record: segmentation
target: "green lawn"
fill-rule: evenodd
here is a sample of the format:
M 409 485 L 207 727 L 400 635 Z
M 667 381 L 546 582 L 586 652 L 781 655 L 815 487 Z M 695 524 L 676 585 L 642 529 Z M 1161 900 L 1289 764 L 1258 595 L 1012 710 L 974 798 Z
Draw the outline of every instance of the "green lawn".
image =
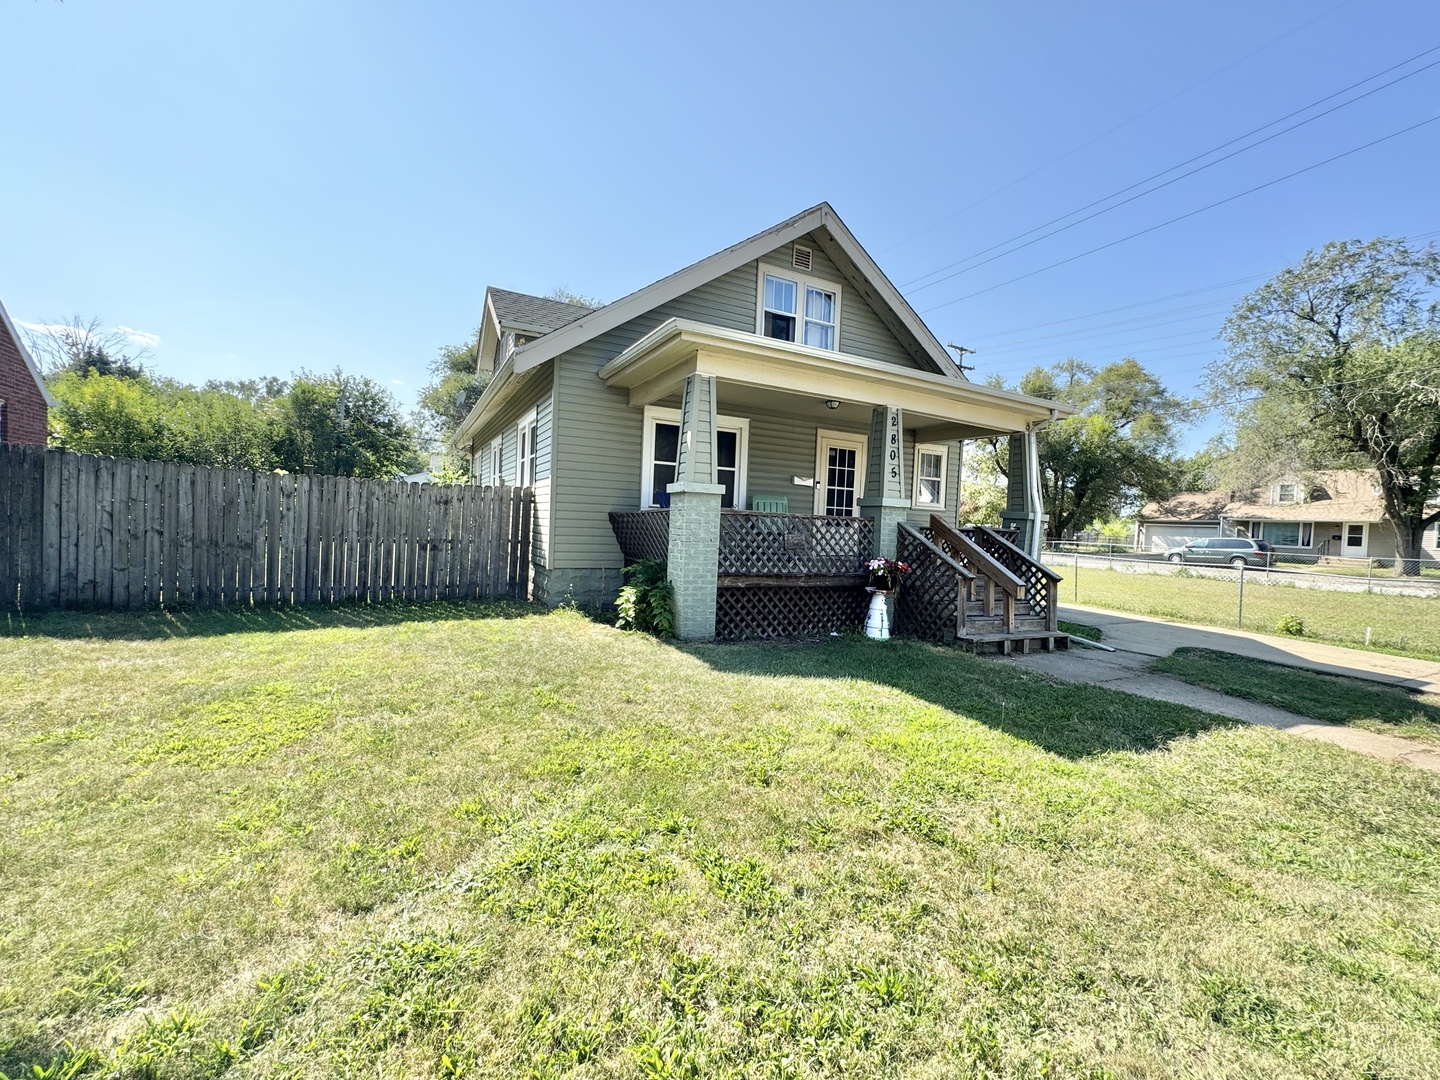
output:
M 438 605 L 187 616 L 49 616 L 0 644 L 0 1072 L 98 1076 L 833 1077 L 1433 1076 L 1440 1035 L 1440 778 L 1330 747 L 916 643 L 842 639 L 817 646 L 673 646 L 562 612 Z
M 1074 637 L 1081 637 L 1093 641 L 1100 641 L 1103 635 L 1101 629 L 1091 625 L 1063 620 L 1057 620 L 1059 630 Z
M 1263 583 L 1263 572 L 1246 573 L 1243 629 L 1262 633 L 1277 634 L 1277 622 L 1287 615 L 1300 616 L 1308 639 L 1364 649 L 1366 627 L 1371 627 L 1371 650 L 1440 661 L 1440 599 L 1329 591 Z M 1143 574 L 1079 567 L 1078 601 L 1071 578 L 1075 568 L 1056 564 L 1055 569 L 1066 576 L 1059 586 L 1060 603 L 1073 602 L 1197 624 L 1236 627 L 1238 585 L 1235 581 L 1186 576 L 1185 570 L 1175 574 Z
M 1153 670 L 1234 696 L 1282 708 L 1303 716 L 1389 734 L 1440 742 L 1440 698 L 1414 695 L 1404 690 L 1367 680 L 1331 675 L 1208 649 L 1184 647 L 1150 663 Z

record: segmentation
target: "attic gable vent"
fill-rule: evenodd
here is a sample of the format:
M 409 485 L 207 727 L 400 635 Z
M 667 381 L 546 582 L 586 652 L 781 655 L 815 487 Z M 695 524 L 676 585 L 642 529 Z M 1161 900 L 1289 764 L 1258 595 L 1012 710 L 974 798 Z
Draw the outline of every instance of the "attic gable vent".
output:
M 794 268 L 807 271 L 811 270 L 813 253 L 811 248 L 798 245 L 793 246 L 792 261 Z

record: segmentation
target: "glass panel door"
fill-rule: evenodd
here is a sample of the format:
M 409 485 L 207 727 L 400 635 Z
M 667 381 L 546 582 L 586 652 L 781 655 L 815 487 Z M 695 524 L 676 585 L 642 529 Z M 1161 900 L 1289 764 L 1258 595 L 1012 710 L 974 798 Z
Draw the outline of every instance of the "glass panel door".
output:
M 864 495 L 865 436 L 819 431 L 817 435 L 816 492 L 814 514 L 829 516 L 854 516 L 858 514 L 858 501 Z

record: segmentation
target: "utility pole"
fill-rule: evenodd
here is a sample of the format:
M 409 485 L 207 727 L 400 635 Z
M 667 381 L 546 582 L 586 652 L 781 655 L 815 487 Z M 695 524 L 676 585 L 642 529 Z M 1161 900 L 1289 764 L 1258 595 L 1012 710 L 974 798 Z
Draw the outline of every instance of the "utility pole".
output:
M 964 363 L 965 354 L 974 354 L 977 350 L 953 343 L 947 343 L 947 347 L 955 352 L 957 356 L 956 364 L 962 372 L 974 370 L 974 365 L 968 365 Z

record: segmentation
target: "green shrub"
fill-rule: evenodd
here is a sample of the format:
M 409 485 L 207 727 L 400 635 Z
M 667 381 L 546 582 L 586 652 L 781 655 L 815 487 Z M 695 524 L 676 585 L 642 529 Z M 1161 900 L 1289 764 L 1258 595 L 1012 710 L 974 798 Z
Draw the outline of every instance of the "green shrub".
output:
M 617 599 L 618 625 L 621 629 L 631 629 L 666 637 L 674 635 L 675 623 L 672 586 L 666 576 L 666 564 L 659 560 L 645 559 L 623 570 L 628 579 L 627 584 L 621 588 Z
M 1275 631 L 1280 634 L 1292 636 L 1305 636 L 1305 626 L 1302 618 L 1294 613 L 1285 613 L 1278 618 L 1275 624 Z

